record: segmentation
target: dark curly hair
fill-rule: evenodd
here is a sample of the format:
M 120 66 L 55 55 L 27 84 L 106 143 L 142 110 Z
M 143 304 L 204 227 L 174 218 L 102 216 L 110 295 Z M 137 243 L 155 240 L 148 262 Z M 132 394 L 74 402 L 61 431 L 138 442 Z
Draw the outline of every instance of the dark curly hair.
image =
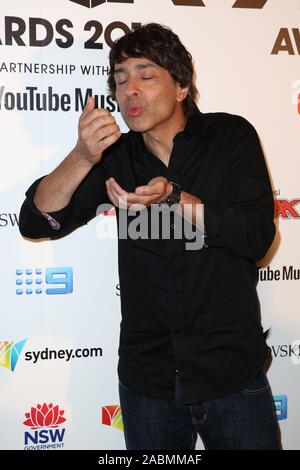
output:
M 115 64 L 120 63 L 128 58 L 133 58 L 144 57 L 148 59 L 167 70 L 175 81 L 182 87 L 189 87 L 189 91 L 187 96 L 183 102 L 183 110 L 186 115 L 191 113 L 195 105 L 194 103 L 198 92 L 194 82 L 194 71 L 192 61 L 192 57 L 181 42 L 178 36 L 168 27 L 155 23 L 149 23 L 129 32 L 114 42 L 109 55 L 110 66 L 110 70 L 108 78 L 108 85 L 111 95 L 115 100 L 116 85 L 114 77 L 115 68 Z

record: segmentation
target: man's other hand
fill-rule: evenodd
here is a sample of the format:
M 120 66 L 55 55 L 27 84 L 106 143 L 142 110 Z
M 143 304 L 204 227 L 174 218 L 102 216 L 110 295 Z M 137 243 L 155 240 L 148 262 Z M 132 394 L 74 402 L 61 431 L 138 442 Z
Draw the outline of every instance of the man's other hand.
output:
M 119 127 L 116 123 L 115 119 L 107 109 L 95 109 L 95 101 L 93 97 L 89 97 L 86 105 L 79 119 L 78 130 L 78 140 L 75 149 L 77 153 L 83 160 L 87 160 L 90 164 L 94 165 L 100 161 L 104 150 L 116 142 L 121 135 Z

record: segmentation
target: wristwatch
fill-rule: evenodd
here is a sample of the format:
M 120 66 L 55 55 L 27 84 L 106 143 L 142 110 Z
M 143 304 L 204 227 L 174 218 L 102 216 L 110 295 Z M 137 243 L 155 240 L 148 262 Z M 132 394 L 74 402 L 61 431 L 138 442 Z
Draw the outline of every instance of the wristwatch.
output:
M 176 183 L 169 181 L 173 188 L 171 193 L 164 202 L 164 204 L 171 206 L 174 204 L 179 204 L 182 190 L 180 186 Z

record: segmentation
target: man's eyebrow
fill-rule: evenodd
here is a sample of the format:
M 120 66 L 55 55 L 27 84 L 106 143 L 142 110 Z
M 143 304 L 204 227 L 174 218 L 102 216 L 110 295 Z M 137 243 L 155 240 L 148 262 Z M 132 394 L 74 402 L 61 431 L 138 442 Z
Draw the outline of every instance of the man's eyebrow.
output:
M 158 68 L 159 67 L 155 64 L 149 63 L 146 63 L 142 64 L 137 64 L 137 65 L 133 67 L 140 70 L 152 67 L 154 68 Z M 128 73 L 129 69 L 127 67 L 123 67 L 122 66 L 115 68 L 114 74 L 115 73 Z

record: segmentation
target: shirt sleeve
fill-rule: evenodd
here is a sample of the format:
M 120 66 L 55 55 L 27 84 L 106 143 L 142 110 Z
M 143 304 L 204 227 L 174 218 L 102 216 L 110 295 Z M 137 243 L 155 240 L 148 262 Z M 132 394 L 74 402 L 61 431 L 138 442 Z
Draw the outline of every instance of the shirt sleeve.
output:
M 274 200 L 269 176 L 260 142 L 255 129 L 248 121 L 240 117 L 234 116 L 230 127 L 225 136 L 223 148 L 226 164 L 226 170 L 228 189 L 228 195 L 224 197 L 224 204 L 205 200 L 204 223 L 207 236 L 205 241 L 209 247 L 221 247 L 240 257 L 251 260 L 258 260 L 264 257 L 275 236 L 274 211 Z
M 115 176 L 114 154 L 107 154 L 98 164 L 94 166 L 79 186 L 73 195 L 69 204 L 60 210 L 55 212 L 43 213 L 38 210 L 34 203 L 34 196 L 38 185 L 43 177 L 35 181 L 29 188 L 26 193 L 26 198 L 20 210 L 19 227 L 21 234 L 26 237 L 35 239 L 48 237 L 53 238 L 61 238 L 74 230 L 78 227 L 87 223 L 98 213 L 97 209 L 100 204 L 111 204 L 106 191 L 105 181 L 111 176 Z

